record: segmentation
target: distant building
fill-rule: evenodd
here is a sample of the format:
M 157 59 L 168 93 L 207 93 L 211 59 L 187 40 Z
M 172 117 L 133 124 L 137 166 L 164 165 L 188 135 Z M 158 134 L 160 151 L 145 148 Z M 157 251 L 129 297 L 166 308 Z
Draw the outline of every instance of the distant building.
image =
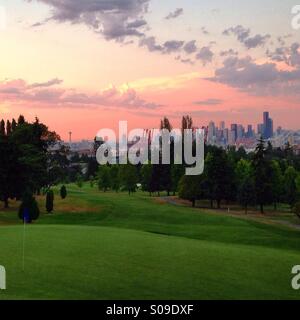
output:
M 226 122 L 222 121 L 220 123 L 220 128 L 219 129 L 223 131 L 224 129 L 225 131 L 225 123 Z
M 246 133 L 247 138 L 251 138 L 254 137 L 254 134 L 252 125 L 248 125 L 247 130 L 247 135 Z
M 234 143 L 237 139 L 238 133 L 238 125 L 236 124 L 231 124 L 231 133 L 232 131 L 231 135 L 231 139 L 233 139 Z
M 209 144 L 214 144 L 216 135 L 216 130 L 215 123 L 211 121 L 209 124 L 208 128 L 208 132 L 207 139 Z
M 236 135 L 235 131 L 231 130 L 229 131 L 228 140 L 228 145 L 235 145 L 236 139 Z
M 261 136 L 263 136 L 264 130 L 264 125 L 262 124 L 258 124 L 257 127 L 257 133 Z
M 242 125 L 238 125 L 237 128 L 237 139 L 241 139 L 243 138 L 245 134 L 245 130 L 243 126 Z
M 273 137 L 273 120 L 270 118 L 269 113 L 270 112 L 264 112 L 263 115 L 263 138 L 265 139 L 269 139 Z

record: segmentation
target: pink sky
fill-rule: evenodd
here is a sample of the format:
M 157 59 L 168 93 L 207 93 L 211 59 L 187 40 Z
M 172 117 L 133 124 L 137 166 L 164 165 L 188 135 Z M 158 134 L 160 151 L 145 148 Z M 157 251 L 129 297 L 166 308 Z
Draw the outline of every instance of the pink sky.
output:
M 97 5 L 91 12 L 89 0 L 76 9 L 76 2 L 70 2 L 68 12 L 53 0 L 34 1 L 14 0 L 6 7 L 8 24 L 5 30 L 1 30 L 0 93 L 0 118 L 10 119 L 22 114 L 31 121 L 36 115 L 53 130 L 57 131 L 63 139 L 67 139 L 69 130 L 73 132 L 73 139 L 92 139 L 100 128 L 117 128 L 119 120 L 127 120 L 130 128 L 152 128 L 158 126 L 161 117 L 168 116 L 175 126 L 179 126 L 182 115 L 191 114 L 196 126 L 207 125 L 211 119 L 217 123 L 223 119 L 227 123 L 256 124 L 262 121 L 262 111 L 269 110 L 276 125 L 299 130 L 300 105 L 300 57 L 299 32 L 291 28 L 288 15 L 281 14 L 283 3 L 275 1 L 273 16 L 264 23 L 263 12 L 255 12 L 255 6 L 246 7 L 235 1 L 241 17 L 235 15 L 218 0 L 208 4 L 196 4 L 192 1 L 167 1 L 162 4 L 154 0 L 144 0 L 144 4 L 135 0 L 124 0 L 129 6 L 114 7 L 114 15 L 104 9 L 102 0 L 96 1 Z M 257 14 L 257 23 L 253 25 L 252 14 Z M 293 2 L 288 0 L 285 4 L 287 10 Z M 100 26 L 95 27 L 94 20 L 100 21 Z M 283 27 L 278 29 L 279 19 Z

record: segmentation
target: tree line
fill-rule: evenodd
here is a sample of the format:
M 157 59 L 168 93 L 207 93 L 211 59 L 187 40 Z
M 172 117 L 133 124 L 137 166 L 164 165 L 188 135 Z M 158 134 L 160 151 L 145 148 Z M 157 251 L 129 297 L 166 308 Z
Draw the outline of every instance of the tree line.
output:
M 36 206 L 33 194 L 39 194 L 42 188 L 49 186 L 51 171 L 51 165 L 48 154 L 49 147 L 61 139 L 54 131 L 49 131 L 48 127 L 36 118 L 34 122 L 29 123 L 21 114 L 17 121 L 14 119 L 5 121 L 1 119 L 0 124 L 0 200 L 4 202 L 4 207 L 9 208 L 9 199 L 23 200 L 27 208 L 32 208 Z M 39 213 L 34 209 L 35 212 L 34 217 Z
M 273 148 L 270 142 L 266 142 L 262 138 L 257 141 L 255 152 L 247 153 L 243 147 L 237 149 L 233 147 L 223 148 L 209 145 L 205 145 L 205 165 L 204 174 L 197 176 L 191 176 L 185 175 L 186 164 L 177 165 L 172 162 L 168 165 L 144 163 L 137 166 L 128 165 L 100 166 L 91 177 L 97 181 L 100 190 L 106 191 L 111 190 L 119 191 L 120 189 L 134 192 L 137 187 L 137 183 L 140 183 L 142 190 L 159 196 L 162 191 L 170 195 L 178 194 L 180 198 L 188 200 L 195 206 L 198 200 L 209 200 L 211 208 L 221 208 L 222 203 L 239 203 L 247 212 L 249 207 L 257 206 L 263 214 L 266 205 L 273 205 L 276 211 L 278 203 L 286 203 L 292 208 L 297 208 L 297 203 L 300 199 L 300 157 L 294 154 L 292 147 L 288 144 L 283 148 Z M 194 127 L 191 117 L 183 117 L 182 124 L 182 130 Z M 165 117 L 161 122 L 161 128 L 172 130 L 171 122 Z M 174 149 L 174 141 L 171 141 L 171 156 Z
M 32 207 L 35 211 L 34 196 L 43 190 L 47 197 L 46 206 L 48 213 L 53 211 L 53 194 L 49 193 L 51 186 L 63 183 L 76 182 L 78 186 L 82 187 L 84 181 L 90 181 L 92 188 L 96 183 L 100 191 L 112 190 L 117 192 L 126 190 L 130 195 L 139 189 L 152 195 L 159 195 L 165 191 L 168 196 L 178 194 L 180 198 L 189 200 L 194 207 L 199 200 L 208 200 L 212 208 L 220 208 L 224 204 L 235 202 L 244 207 L 246 212 L 250 206 L 258 206 L 263 214 L 266 205 L 273 205 L 276 210 L 278 203 L 286 203 L 300 215 L 299 197 L 300 193 L 300 157 L 294 154 L 292 147 L 288 144 L 283 148 L 273 148 L 271 144 L 262 139 L 258 139 L 256 151 L 248 153 L 242 148 L 229 147 L 225 149 L 214 146 L 205 145 L 205 159 L 204 174 L 197 176 L 189 176 L 185 175 L 186 164 L 178 165 L 174 164 L 173 154 L 176 141 L 171 139 L 170 144 L 171 163 L 167 165 L 146 163 L 136 165 L 113 165 L 99 166 L 95 157 L 79 156 L 75 154 L 71 155 L 67 147 L 63 146 L 58 150 L 50 152 L 50 148 L 61 139 L 56 133 L 51 131 L 37 119 L 32 123 L 27 122 L 22 115 L 18 120 L 0 121 L 0 200 L 4 202 L 5 207 L 9 207 L 9 199 L 23 200 L 27 207 Z M 182 130 L 193 128 L 193 119 L 186 115 L 182 120 Z M 173 130 L 169 119 L 164 118 L 160 124 L 161 129 Z M 86 170 L 82 170 L 81 164 L 85 165 Z M 37 212 L 31 216 L 36 216 Z

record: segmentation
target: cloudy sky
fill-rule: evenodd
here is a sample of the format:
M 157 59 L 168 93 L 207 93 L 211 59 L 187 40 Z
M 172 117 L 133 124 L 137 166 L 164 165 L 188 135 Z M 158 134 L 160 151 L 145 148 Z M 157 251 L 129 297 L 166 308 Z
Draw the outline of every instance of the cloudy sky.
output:
M 1 118 L 12 118 L 21 113 L 31 120 L 37 116 L 65 139 L 70 130 L 74 132 L 74 139 L 91 138 L 103 127 L 116 128 L 119 120 L 128 120 L 131 128 L 141 127 L 146 128 L 158 126 L 160 116 L 167 116 L 171 118 L 175 126 L 179 124 L 182 114 L 189 114 L 193 116 L 195 124 L 199 126 L 206 125 L 209 120 L 256 124 L 261 121 L 262 111 L 269 110 L 274 118 L 275 124 L 294 129 L 299 129 L 300 108 L 300 30 L 294 30 L 291 25 L 292 16 L 291 10 L 299 0 L 255 0 L 249 1 L 231 0 L 64 0 L 0 0 L 0 19 L 6 14 L 6 28 L 0 20 L 0 107 Z

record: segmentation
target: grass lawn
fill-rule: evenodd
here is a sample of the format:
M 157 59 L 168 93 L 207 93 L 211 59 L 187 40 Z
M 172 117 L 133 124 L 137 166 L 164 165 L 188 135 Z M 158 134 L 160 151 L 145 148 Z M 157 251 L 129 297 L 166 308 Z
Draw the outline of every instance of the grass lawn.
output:
M 13 203 L 10 211 L 0 211 L 0 264 L 7 268 L 7 291 L 0 291 L 0 299 L 199 299 L 300 299 L 300 291 L 296 291 L 291 288 L 291 270 L 293 266 L 300 263 L 300 232 L 283 226 L 278 226 L 216 213 L 206 213 L 200 210 L 159 202 L 141 193 L 130 196 L 124 193 L 101 193 L 87 186 L 81 189 L 74 186 L 68 186 L 68 198 L 62 201 L 57 195 L 55 202 L 55 214 L 45 216 L 44 212 L 36 223 L 27 226 L 25 272 L 22 271 L 22 247 L 23 227 L 16 218 L 16 210 L 17 204 Z M 44 211 L 44 198 L 40 197 L 40 207 Z

